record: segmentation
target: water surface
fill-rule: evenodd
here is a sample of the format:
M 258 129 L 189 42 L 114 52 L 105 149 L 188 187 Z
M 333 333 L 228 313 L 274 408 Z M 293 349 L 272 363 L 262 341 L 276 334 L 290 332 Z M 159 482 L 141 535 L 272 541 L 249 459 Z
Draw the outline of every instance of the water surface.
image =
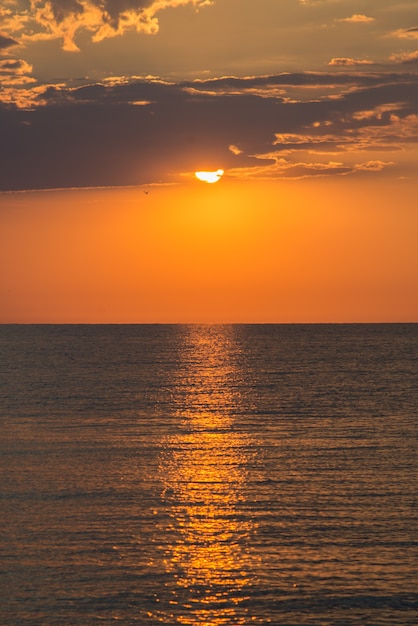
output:
M 104 623 L 227 626 L 237 624 L 414 626 L 418 623 L 417 562 L 416 451 L 418 403 L 418 325 L 392 325 L 82 326 L 0 326 L 0 424 L 2 537 L 0 542 L 2 602 L 1 614 L 4 624 L 89 626 Z

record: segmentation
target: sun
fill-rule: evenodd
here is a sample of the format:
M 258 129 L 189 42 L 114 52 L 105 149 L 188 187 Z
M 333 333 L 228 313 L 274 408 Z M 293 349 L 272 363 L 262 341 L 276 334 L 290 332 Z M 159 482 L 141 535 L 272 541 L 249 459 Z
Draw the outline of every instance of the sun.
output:
M 195 172 L 195 177 L 201 181 L 208 183 L 214 183 L 218 182 L 224 173 L 224 170 L 220 169 L 216 170 L 218 171 L 199 171 Z

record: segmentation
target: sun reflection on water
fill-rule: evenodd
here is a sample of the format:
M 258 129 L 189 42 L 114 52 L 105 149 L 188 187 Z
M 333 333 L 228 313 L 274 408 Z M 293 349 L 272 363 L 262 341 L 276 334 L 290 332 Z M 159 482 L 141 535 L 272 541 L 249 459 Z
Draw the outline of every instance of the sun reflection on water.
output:
M 188 327 L 182 346 L 182 364 L 173 388 L 173 400 L 181 428 L 179 434 L 166 438 L 159 473 L 165 489 L 163 495 L 170 518 L 171 543 L 166 546 L 166 571 L 176 580 L 175 591 L 169 601 L 172 609 L 171 615 L 159 615 L 160 621 L 190 625 L 201 624 L 213 626 L 248 623 L 249 617 L 243 604 L 248 599 L 251 582 L 251 572 L 256 556 L 249 552 L 247 540 L 254 529 L 254 525 L 245 514 L 245 483 L 251 459 L 252 446 L 246 435 L 234 429 L 234 413 L 239 411 L 240 399 L 237 382 L 241 375 L 236 360 L 236 349 L 233 344 L 232 327 Z

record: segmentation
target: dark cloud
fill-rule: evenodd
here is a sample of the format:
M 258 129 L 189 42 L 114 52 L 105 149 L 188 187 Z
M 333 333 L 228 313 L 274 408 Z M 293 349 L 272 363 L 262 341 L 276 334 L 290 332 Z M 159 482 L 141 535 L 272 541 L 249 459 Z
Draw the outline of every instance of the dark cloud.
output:
M 108 21 L 115 29 L 118 29 L 120 17 L 127 12 L 132 11 L 140 13 L 146 8 L 154 4 L 154 0 L 92 0 L 92 4 L 96 5 L 99 9 L 103 11 L 103 17 L 104 21 Z
M 28 65 L 22 60 L 2 60 L 4 61 L 0 61 L 0 71 L 5 72 L 15 73 L 19 72 Z
M 98 8 L 100 11 L 103 22 L 108 23 L 117 30 L 121 15 L 129 11 L 140 12 L 153 4 L 154 0 L 90 0 L 89 4 Z M 76 19 L 86 12 L 87 4 L 84 0 L 47 0 L 44 4 L 50 5 L 55 20 L 59 25 L 65 19 L 72 15 Z
M 51 7 L 51 10 L 55 20 L 57 23 L 61 23 L 64 19 L 70 15 L 79 16 L 84 12 L 84 8 L 82 4 L 76 0 L 48 0 L 47 4 Z
M 18 42 L 12 38 L 0 35 L 0 50 L 5 49 L 6 49 L 13 46 L 18 45 Z
M 341 162 L 337 167 L 315 162 L 298 164 L 298 153 L 343 153 L 360 146 L 362 150 L 397 148 L 400 142 L 417 141 L 418 91 L 417 74 L 358 75 L 354 74 L 299 74 L 240 79 L 231 78 L 174 84 L 155 81 L 117 82 L 91 85 L 72 89 L 50 87 L 38 96 L 39 104 L 30 111 L 10 106 L 0 109 L 0 190 L 39 188 L 127 185 L 173 180 L 183 172 L 206 169 L 272 168 L 279 155 L 295 155 L 295 164 L 289 169 L 288 176 L 305 175 L 345 174 L 352 169 Z M 276 93 L 276 85 L 329 85 L 336 82 L 348 87 L 336 97 L 325 90 L 323 98 L 303 101 L 285 99 Z
M 307 87 L 318 86 L 343 85 L 368 85 L 381 84 L 383 79 L 386 82 L 403 82 L 409 78 L 408 75 L 401 75 L 397 73 L 389 74 L 385 74 L 383 78 L 381 73 L 357 73 L 353 72 L 347 73 L 305 72 L 299 73 L 283 73 L 276 75 L 249 77 L 244 78 L 228 77 L 217 78 L 205 80 L 198 80 L 181 83 L 181 86 L 193 87 L 197 89 L 220 89 L 224 88 L 237 89 L 248 89 L 265 86 L 303 86 Z M 414 74 L 410 78 L 416 78 Z

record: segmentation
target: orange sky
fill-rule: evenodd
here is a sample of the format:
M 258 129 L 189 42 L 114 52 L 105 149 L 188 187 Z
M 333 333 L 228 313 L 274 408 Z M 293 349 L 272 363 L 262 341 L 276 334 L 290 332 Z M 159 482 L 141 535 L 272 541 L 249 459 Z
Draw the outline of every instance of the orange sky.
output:
M 418 20 L 416 0 L 256 0 L 102 0 L 64 0 L 35 0 L 8 0 L 0 6 L 0 322 L 303 322 L 418 321 L 418 261 L 416 200 L 418 192 Z M 223 179 L 212 185 L 195 180 L 194 171 L 224 169 Z
M 382 183 L 378 202 L 375 195 L 375 186 L 366 180 L 354 186 L 346 178 L 334 181 L 242 182 L 224 180 L 213 185 L 191 181 L 180 185 L 143 188 L 34 192 L 3 194 L 0 239 L 0 267 L 8 269 L 0 274 L 1 322 L 120 322 L 313 322 L 418 321 L 418 272 L 416 239 L 418 221 L 413 184 L 409 181 Z

